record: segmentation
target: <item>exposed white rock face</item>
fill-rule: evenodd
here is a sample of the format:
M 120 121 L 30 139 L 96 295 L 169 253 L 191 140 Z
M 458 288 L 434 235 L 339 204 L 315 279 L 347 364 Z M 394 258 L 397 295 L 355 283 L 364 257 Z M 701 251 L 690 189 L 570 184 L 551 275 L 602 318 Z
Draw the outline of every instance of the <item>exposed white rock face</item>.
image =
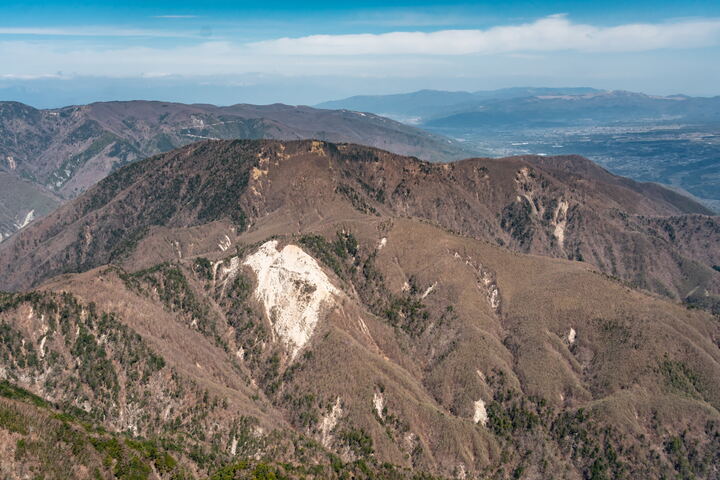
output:
M 295 245 L 288 245 L 278 252 L 276 239 L 265 243 L 253 254 L 247 257 L 243 264 L 250 266 L 257 276 L 256 298 L 262 303 L 277 339 L 286 346 L 292 360 L 298 353 L 310 339 L 317 325 L 322 307 L 333 303 L 339 292 L 333 285 L 314 258 Z
M 453 252 L 453 257 L 458 260 L 462 261 L 473 269 L 477 280 L 477 285 L 480 290 L 485 293 L 489 305 L 496 314 L 500 312 L 501 306 L 501 297 L 499 288 L 497 284 L 496 277 L 494 272 L 486 268 L 480 263 L 474 260 L 469 256 L 464 257 L 457 252 Z
M 363 335 L 365 335 L 368 339 L 374 343 L 374 340 L 368 327 L 364 320 L 360 317 L 358 317 L 358 323 L 359 329 Z
M 331 446 L 333 438 L 332 433 L 343 413 L 340 397 L 337 398 L 332 410 L 322 417 L 320 424 L 320 430 L 321 444 L 327 448 Z
M 383 413 L 385 406 L 385 400 L 383 394 L 378 392 L 374 392 L 373 397 L 373 405 L 376 412 L 379 418 L 384 420 L 384 413 Z
M 565 234 L 567 223 L 567 214 L 569 206 L 568 202 L 564 200 L 560 200 L 560 201 L 554 212 L 552 223 L 554 226 L 553 234 L 562 248 L 564 246 Z
M 44 358 L 45 356 L 45 344 L 47 340 L 47 335 L 43 335 L 39 345 L 39 352 L 40 358 Z
M 407 454 L 411 454 L 411 452 L 420 444 L 418 435 L 412 432 L 408 432 L 404 435 L 402 444 L 400 445 Z
M 486 410 L 485 403 L 483 400 L 480 399 L 474 402 L 474 414 L 473 419 L 474 423 L 478 423 L 484 426 L 486 425 L 488 419 L 488 415 Z
M 194 115 L 191 116 L 191 122 L 192 120 L 193 127 L 201 128 L 205 126 L 205 123 L 203 119 L 198 116 Z
M 534 215 L 543 216 L 545 212 L 550 206 L 543 205 L 540 185 L 533 171 L 527 167 L 522 167 L 516 174 L 515 181 L 517 192 L 516 201 L 519 202 L 526 200 L 530 206 L 531 210 Z M 552 213 L 552 219 L 550 223 L 553 228 L 552 234 L 558 242 L 561 248 L 564 247 L 566 229 L 567 225 L 567 213 L 569 209 L 569 201 L 560 198 Z
M 6 156 L 6 159 L 8 167 L 11 171 L 16 170 L 17 166 L 13 156 Z
M 435 282 L 429 287 L 428 287 L 422 295 L 421 298 L 422 299 L 426 298 L 435 288 L 437 286 L 437 282 Z
M 218 243 L 218 248 L 223 252 L 224 252 L 230 247 L 232 243 L 231 240 L 228 235 L 225 235 L 223 239 Z
M 515 179 L 516 187 L 520 195 L 518 197 L 518 201 L 520 201 L 520 196 L 526 200 L 530 206 L 533 214 L 537 215 L 540 213 L 535 203 L 534 193 L 535 183 L 531 170 L 527 167 L 522 167 L 516 174 Z
M 172 245 L 174 246 L 176 254 L 177 254 L 178 258 L 178 259 L 182 259 L 182 250 L 181 245 L 179 241 L 175 240 L 176 241 L 172 241 Z
M 230 454 L 233 456 L 235 456 L 237 452 L 237 446 L 238 442 L 237 437 L 233 436 L 233 438 L 230 447 Z
M 570 328 L 570 329 L 567 335 L 567 341 L 571 344 L 573 344 L 575 342 L 576 338 L 576 332 L 574 328 Z
M 327 156 L 327 152 L 325 150 L 325 142 L 319 141 L 312 141 L 311 144 L 310 152 L 318 154 L 322 156 Z
M 497 312 L 500 308 L 500 293 L 496 282 L 492 273 L 481 268 L 481 271 L 480 271 L 482 283 L 487 291 L 488 301 L 492 309 Z
M 385 237 L 383 237 L 380 241 L 378 245 L 377 249 L 380 250 L 384 247 L 386 246 L 387 242 L 387 238 Z
M 15 224 L 18 229 L 21 229 L 28 225 L 28 224 L 34 220 L 34 210 L 30 210 L 21 221 L 19 221 Z

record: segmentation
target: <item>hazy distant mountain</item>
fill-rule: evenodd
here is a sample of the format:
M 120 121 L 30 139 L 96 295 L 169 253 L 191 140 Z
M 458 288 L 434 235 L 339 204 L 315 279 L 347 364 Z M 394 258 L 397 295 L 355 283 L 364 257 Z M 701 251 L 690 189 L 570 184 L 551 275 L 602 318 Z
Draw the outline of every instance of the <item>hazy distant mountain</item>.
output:
M 79 478 L 215 479 L 398 480 L 428 478 L 564 478 L 569 479 L 716 478 L 720 458 L 720 325 L 709 309 L 720 290 L 720 225 L 703 207 L 664 188 L 615 177 L 582 157 L 520 157 L 435 164 L 362 146 L 311 141 L 203 141 L 120 168 L 83 194 L 0 244 L 0 289 L 38 288 L 0 296 L 0 390 L 0 443 L 6 451 L 0 470 L 6 478 Z M 693 303 L 692 310 L 667 296 Z
M 322 108 L 338 108 L 382 114 L 427 127 L 461 129 L 499 127 L 509 127 L 590 125 L 637 122 L 675 121 L 698 122 L 720 122 L 720 97 L 705 98 L 680 95 L 662 97 L 622 91 L 605 91 L 588 88 L 509 88 L 494 91 L 468 92 L 449 92 L 425 90 L 408 94 L 373 96 L 360 96 L 318 104 Z
M 454 92 L 434 90 L 423 90 L 411 93 L 402 94 L 355 96 L 340 100 L 329 101 L 318 104 L 317 108 L 344 109 L 366 112 L 371 112 L 409 121 L 419 123 L 430 117 L 462 110 L 488 100 L 519 98 L 541 95 L 580 95 L 601 92 L 595 89 L 582 87 L 556 88 L 513 87 L 495 90 L 471 92 Z
M 452 113 L 444 112 L 425 119 L 422 123 L 427 126 L 460 129 L 488 127 L 512 127 L 598 125 L 661 122 L 720 122 L 720 97 L 698 98 L 683 96 L 661 97 L 622 91 L 612 91 L 577 95 L 550 94 L 506 99 L 496 99 L 469 105 Z
M 300 139 L 305 138 L 366 144 L 398 153 L 435 161 L 457 159 L 469 156 L 460 143 L 372 114 L 325 110 L 276 104 L 267 106 L 241 105 L 222 107 L 161 102 L 133 101 L 100 103 L 47 110 L 39 110 L 17 102 L 0 102 L 0 169 L 3 185 L 13 184 L 13 188 L 0 188 L 0 241 L 27 219 L 44 215 L 60 200 L 72 198 L 82 192 L 112 171 L 133 161 L 202 139 L 213 138 L 231 139 L 244 138 Z
M 410 121 L 419 122 L 426 116 L 446 111 L 450 107 L 471 103 L 477 100 L 474 94 L 467 92 L 452 92 L 432 90 L 422 90 L 413 93 L 389 95 L 361 96 L 355 96 L 340 100 L 324 102 L 316 105 L 317 108 L 336 109 L 344 109 L 365 112 L 377 112 L 382 111 L 385 115 Z

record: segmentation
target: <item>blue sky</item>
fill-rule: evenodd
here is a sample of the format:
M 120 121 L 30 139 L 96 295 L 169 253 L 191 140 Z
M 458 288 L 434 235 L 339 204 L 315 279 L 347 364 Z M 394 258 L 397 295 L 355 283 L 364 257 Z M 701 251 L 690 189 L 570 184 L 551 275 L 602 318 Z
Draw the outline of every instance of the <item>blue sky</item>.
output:
M 5 0 L 0 3 L 0 99 L 14 99 L 45 107 L 108 99 L 149 98 L 193 102 L 313 103 L 351 94 L 403 92 L 422 88 L 475 90 L 516 86 L 592 86 L 601 88 L 637 90 L 655 94 L 684 93 L 699 95 L 720 95 L 720 2 L 690 0 L 682 2 L 641 1 L 563 2 L 517 1 L 460 3 L 424 1 L 307 2 L 187 1 L 148 1 L 100 2 L 69 0 L 25 1 Z

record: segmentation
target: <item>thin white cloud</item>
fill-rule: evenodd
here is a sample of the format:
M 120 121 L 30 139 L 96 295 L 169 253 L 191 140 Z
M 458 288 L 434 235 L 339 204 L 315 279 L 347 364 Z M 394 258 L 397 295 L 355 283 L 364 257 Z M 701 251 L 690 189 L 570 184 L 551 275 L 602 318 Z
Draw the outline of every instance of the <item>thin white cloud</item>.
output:
M 552 15 L 527 24 L 494 27 L 489 29 L 443 30 L 432 32 L 394 32 L 379 34 L 314 35 L 298 38 L 283 38 L 249 44 L 252 49 L 268 54 L 315 56 L 319 55 L 342 56 L 365 55 L 457 55 L 547 51 L 628 52 L 644 51 L 667 48 L 690 48 L 720 45 L 720 19 L 685 20 L 670 23 L 648 24 L 630 24 L 608 27 L 572 23 L 565 15 Z
M 29 36 L 50 36 L 73 37 L 147 37 L 170 38 L 195 37 L 187 32 L 178 32 L 159 30 L 138 29 L 95 26 L 82 26 L 78 27 L 0 27 L 0 35 Z
M 32 75 L 26 74 L 0 74 L 0 79 L 5 80 L 30 80 L 47 79 L 51 78 L 54 79 L 58 79 L 65 78 L 60 74 L 56 74 L 46 73 L 44 74 L 36 74 Z
M 682 51 L 662 51 L 624 55 L 591 55 L 584 52 L 627 52 L 720 45 L 720 19 L 688 19 L 665 23 L 601 27 L 571 23 L 565 16 L 551 16 L 526 24 L 496 27 L 484 30 L 441 30 L 433 32 L 400 32 L 358 35 L 326 35 L 248 43 L 226 40 L 209 41 L 203 38 L 183 42 L 125 41 L 106 42 L 91 38 L 0 38 L 0 76 L 40 76 L 64 71 L 63 78 L 76 76 L 145 77 L 168 75 L 232 75 L 254 73 L 289 75 L 325 75 L 422 77 L 441 74 L 454 77 L 487 75 L 490 70 L 503 70 L 505 75 L 533 75 L 545 68 L 548 76 L 575 73 L 581 60 L 585 71 L 595 77 L 604 75 L 645 76 L 648 70 L 641 61 L 652 62 L 655 73 L 686 72 L 698 61 L 706 71 L 705 80 L 718 79 L 718 65 Z M 78 34 L 76 29 L 63 30 L 65 35 Z M 47 35 L 49 29 L 34 29 Z M 608 72 L 610 61 L 616 70 Z M 9 30 L 0 27 L 0 35 Z

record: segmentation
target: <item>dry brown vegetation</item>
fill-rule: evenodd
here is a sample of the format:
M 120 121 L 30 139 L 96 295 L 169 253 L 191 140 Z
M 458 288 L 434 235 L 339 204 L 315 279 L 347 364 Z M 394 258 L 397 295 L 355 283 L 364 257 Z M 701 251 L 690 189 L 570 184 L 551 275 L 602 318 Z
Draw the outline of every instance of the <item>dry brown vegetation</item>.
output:
M 594 170 L 580 158 L 473 160 L 447 165 L 434 165 L 362 147 L 308 142 L 206 142 L 125 168 L 0 249 L 3 282 L 12 287 L 40 284 L 33 292 L 3 295 L 0 305 L 3 376 L 63 410 L 73 412 L 125 438 L 160 442 L 187 475 L 217 478 L 402 478 L 421 474 L 475 478 L 718 478 L 720 459 L 720 324 L 712 313 L 668 299 L 701 277 L 709 297 L 716 285 L 717 219 L 687 212 L 694 204 Z M 325 307 L 308 341 L 294 360 L 276 327 L 277 312 L 267 315 L 255 292 L 261 278 L 242 261 L 273 237 L 279 250 L 294 244 L 313 257 L 339 293 Z M 11 421 L 0 429 L 3 450 L 16 456 L 18 438 Z M 557 209 L 561 200 L 569 203 L 563 246 L 556 241 Z M 314 285 L 288 282 L 283 289 L 311 294 Z M 639 290 L 632 283 L 660 281 L 667 289 Z M 10 471 L 30 468 L 31 462 L 22 459 Z M 580 262 L 574 252 L 597 252 Z M 575 174 L 566 171 L 573 163 L 583 167 Z
M 338 142 L 357 142 L 433 161 L 444 161 L 463 158 L 469 155 L 459 143 L 380 116 L 347 111 L 326 110 L 277 104 L 264 106 L 244 105 L 221 107 L 210 105 L 187 105 L 167 102 L 129 101 L 125 102 L 104 102 L 47 110 L 40 110 L 15 102 L 0 102 L 0 235 L 0 241 L 17 230 L 27 214 L 32 211 L 35 218 L 40 218 L 56 208 L 62 202 L 74 198 L 109 174 L 132 162 L 204 139 L 262 138 L 288 140 L 312 138 Z

